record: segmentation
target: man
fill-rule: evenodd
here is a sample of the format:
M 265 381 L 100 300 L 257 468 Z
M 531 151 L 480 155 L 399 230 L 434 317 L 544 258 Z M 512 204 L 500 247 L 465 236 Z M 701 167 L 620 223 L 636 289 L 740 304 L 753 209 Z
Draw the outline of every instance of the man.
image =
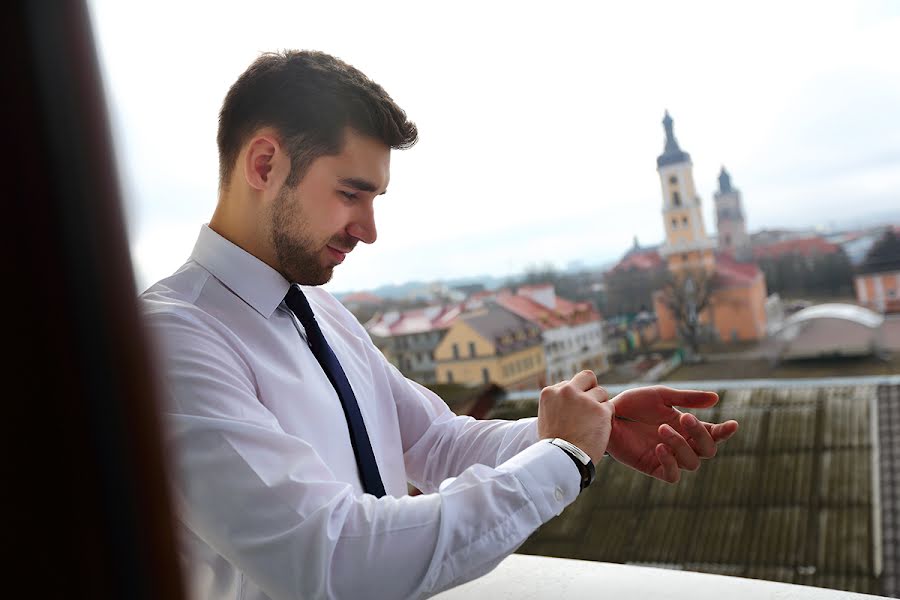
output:
M 705 407 L 716 403 L 716 394 L 654 387 L 628 391 L 611 401 L 589 370 L 541 392 L 538 418 L 515 422 L 479 421 L 453 415 L 436 395 L 404 377 L 381 356 L 357 321 L 330 295 L 319 288 L 359 242 L 375 242 L 374 202 L 388 187 L 391 148 L 405 148 L 416 142 L 416 128 L 383 90 L 351 66 L 320 52 L 287 52 L 260 56 L 230 89 L 222 107 L 219 126 L 220 184 L 218 204 L 208 226 L 203 226 L 189 262 L 141 295 L 144 312 L 159 344 L 167 383 L 166 426 L 176 468 L 175 496 L 179 505 L 190 581 L 197 598 L 411 598 L 428 596 L 486 573 L 544 523 L 574 500 L 605 453 L 660 480 L 678 481 L 680 468 L 694 469 L 737 429 L 737 423 L 707 424 L 671 406 Z M 406 494 L 408 481 L 425 493 L 412 498 Z

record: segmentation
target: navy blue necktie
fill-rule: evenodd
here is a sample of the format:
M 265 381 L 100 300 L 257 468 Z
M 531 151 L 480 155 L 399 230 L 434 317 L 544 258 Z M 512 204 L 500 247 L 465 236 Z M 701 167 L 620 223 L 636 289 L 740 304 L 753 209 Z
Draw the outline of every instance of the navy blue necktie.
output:
M 310 348 L 339 396 L 345 415 L 362 484 L 365 492 L 380 497 L 386 494 L 359 406 L 349 382 L 337 358 L 327 342 L 302 291 L 295 285 L 291 285 L 284 301 L 301 322 L 305 330 Z

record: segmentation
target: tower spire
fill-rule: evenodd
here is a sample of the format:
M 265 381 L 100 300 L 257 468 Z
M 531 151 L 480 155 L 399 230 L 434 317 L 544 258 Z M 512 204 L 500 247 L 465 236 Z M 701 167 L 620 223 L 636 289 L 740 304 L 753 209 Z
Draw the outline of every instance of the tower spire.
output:
M 673 125 L 674 121 L 666 109 L 662 123 L 664 127 L 666 137 L 664 149 L 663 153 L 657 158 L 657 163 L 658 167 L 685 162 L 690 162 L 690 155 L 681 149 L 674 135 Z
M 722 194 L 728 193 L 732 191 L 731 180 L 730 175 L 722 165 L 720 173 L 718 177 L 719 185 L 719 192 Z

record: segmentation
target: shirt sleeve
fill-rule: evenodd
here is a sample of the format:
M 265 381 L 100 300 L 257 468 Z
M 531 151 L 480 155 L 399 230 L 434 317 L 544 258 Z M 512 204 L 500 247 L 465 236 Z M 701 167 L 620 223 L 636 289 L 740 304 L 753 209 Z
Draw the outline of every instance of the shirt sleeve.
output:
M 447 478 L 456 476 L 471 466 L 478 464 L 494 467 L 507 461 L 538 441 L 536 417 L 516 421 L 494 420 L 477 420 L 471 417 L 454 415 L 441 398 L 427 388 L 406 378 L 392 365 L 388 364 L 404 447 L 404 460 L 409 480 L 424 492 L 432 492 Z
M 349 483 L 338 481 L 310 443 L 283 431 L 274 415 L 257 400 L 254 374 L 216 328 L 191 315 L 158 313 L 148 315 L 164 366 L 167 400 L 165 419 L 167 443 L 173 454 L 175 495 L 184 524 L 272 598 L 422 598 L 485 574 L 519 546 L 536 528 L 563 510 L 578 495 L 579 477 L 575 465 L 561 450 L 547 443 L 534 443 L 533 426 L 525 423 L 506 428 L 498 435 L 485 432 L 502 430 L 502 422 L 482 427 L 437 410 L 437 426 L 422 425 L 421 434 L 405 451 L 420 468 L 424 478 L 436 481 L 451 470 L 459 475 L 440 484 L 434 492 L 414 497 L 355 496 Z M 424 423 L 434 401 L 409 383 L 402 404 L 414 426 Z M 477 450 L 431 440 L 457 434 L 468 440 L 491 438 Z M 446 470 L 429 463 L 423 449 L 428 444 L 454 465 Z M 477 464 L 474 457 L 491 453 L 497 464 Z M 424 398 L 426 402 L 415 413 L 406 409 Z

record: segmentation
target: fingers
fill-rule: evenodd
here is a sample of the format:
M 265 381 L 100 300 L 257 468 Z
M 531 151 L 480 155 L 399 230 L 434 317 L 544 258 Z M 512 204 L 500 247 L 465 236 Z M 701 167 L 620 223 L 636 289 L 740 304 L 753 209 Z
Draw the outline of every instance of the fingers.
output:
M 590 370 L 583 370 L 577 374 L 567 383 L 570 384 L 580 391 L 587 391 L 598 386 L 598 381 L 594 372 Z
M 691 471 L 698 469 L 700 465 L 700 459 L 695 451 L 689 444 L 686 439 L 679 434 L 674 428 L 667 424 L 659 425 L 658 431 L 663 443 L 672 454 L 674 454 L 674 458 L 680 467 Z
M 560 383 L 553 387 L 558 390 L 562 397 L 572 400 L 576 397 L 585 394 L 598 402 L 606 402 L 609 398 L 607 391 L 603 388 L 599 386 L 595 373 L 590 370 L 584 370 L 575 375 L 572 379 Z
M 731 420 L 718 424 L 702 423 L 693 414 L 685 413 L 679 417 L 679 423 L 686 433 L 681 434 L 675 429 L 668 425 L 661 425 L 658 430 L 660 437 L 680 469 L 693 471 L 699 468 L 701 459 L 709 459 L 716 455 L 719 443 L 723 442 L 731 437 L 738 430 L 738 422 Z
M 676 460 L 670 449 L 664 444 L 658 444 L 655 448 L 655 453 L 660 464 L 651 475 L 669 483 L 675 483 L 679 481 L 680 477 L 680 469 Z
M 735 434 L 739 428 L 738 421 L 730 420 L 719 424 L 705 424 L 708 430 L 712 439 L 716 443 L 724 442 Z
M 586 393 L 598 402 L 603 403 L 607 402 L 609 399 L 609 395 L 607 391 L 603 388 L 598 385 L 598 386 L 591 389 L 586 392 Z M 610 405 L 613 409 L 614 413 L 614 406 L 611 402 Z
M 683 413 L 679 418 L 680 424 L 686 431 L 690 439 L 690 445 L 697 455 L 701 458 L 710 458 L 716 455 L 717 446 L 710 429 L 709 429 L 692 414 L 688 413 Z
M 669 406 L 676 406 L 690 408 L 707 408 L 715 405 L 718 401 L 718 394 L 714 392 L 694 390 L 681 390 L 660 386 L 660 393 L 665 397 L 665 403 Z

